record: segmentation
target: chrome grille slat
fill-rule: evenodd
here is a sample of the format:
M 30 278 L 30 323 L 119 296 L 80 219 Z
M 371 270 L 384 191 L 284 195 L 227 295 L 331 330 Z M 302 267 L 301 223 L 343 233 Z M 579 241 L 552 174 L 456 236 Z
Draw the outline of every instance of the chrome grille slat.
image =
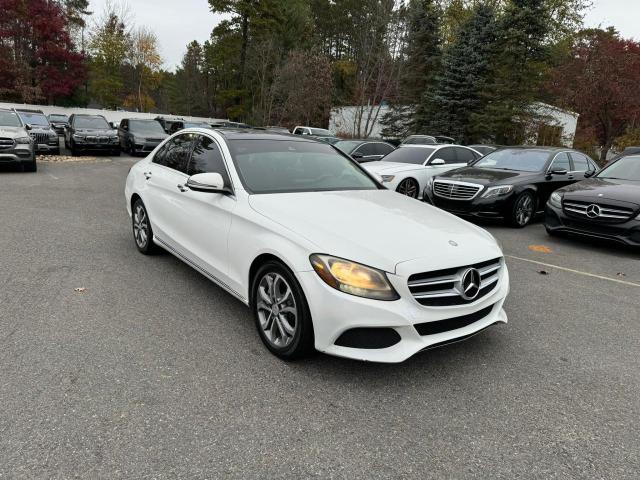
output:
M 0 138 L 0 149 L 8 149 L 14 147 L 14 140 L 10 138 Z
M 618 206 L 599 203 L 570 200 L 570 201 L 563 201 L 563 207 L 565 211 L 580 215 L 592 220 L 600 218 L 604 219 L 619 220 L 625 220 L 631 218 L 635 213 L 634 209 Z M 597 206 L 600 210 L 600 215 L 591 218 L 587 213 L 588 208 L 592 205 Z
M 482 189 L 482 185 L 471 184 L 463 182 L 439 180 L 435 180 L 433 186 L 433 191 L 435 195 L 444 198 L 456 200 L 472 200 Z

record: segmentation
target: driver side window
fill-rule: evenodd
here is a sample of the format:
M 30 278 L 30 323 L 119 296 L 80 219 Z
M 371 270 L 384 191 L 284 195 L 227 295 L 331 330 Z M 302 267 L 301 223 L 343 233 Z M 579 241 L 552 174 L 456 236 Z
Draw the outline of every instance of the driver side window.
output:
M 563 169 L 567 171 L 567 172 L 571 171 L 571 166 L 569 156 L 565 151 L 556 155 L 549 168 L 550 171 L 555 170 Z

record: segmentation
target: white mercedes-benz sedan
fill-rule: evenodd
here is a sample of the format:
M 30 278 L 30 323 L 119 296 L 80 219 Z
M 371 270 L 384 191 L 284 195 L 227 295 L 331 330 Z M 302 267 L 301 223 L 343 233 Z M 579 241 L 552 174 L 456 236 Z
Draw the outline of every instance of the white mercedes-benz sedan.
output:
M 464 167 L 482 156 L 479 152 L 465 146 L 446 144 L 425 145 L 417 144 L 402 144 L 399 148 L 386 155 L 381 161 L 364 163 L 363 167 L 368 171 L 381 177 L 383 185 L 389 189 L 410 197 L 422 199 L 424 190 L 430 178 L 453 169 Z
M 492 325 L 508 321 L 502 306 L 509 289 L 508 273 L 500 247 L 489 233 L 444 211 L 387 190 L 354 161 L 327 144 L 310 139 L 256 131 L 186 129 L 165 140 L 148 157 L 133 166 L 126 181 L 126 205 L 132 220 L 133 238 L 139 251 L 148 255 L 160 247 L 175 255 L 251 308 L 260 337 L 268 349 L 281 358 L 292 359 L 316 350 L 339 356 L 378 362 L 399 362 L 424 349 L 466 338 Z

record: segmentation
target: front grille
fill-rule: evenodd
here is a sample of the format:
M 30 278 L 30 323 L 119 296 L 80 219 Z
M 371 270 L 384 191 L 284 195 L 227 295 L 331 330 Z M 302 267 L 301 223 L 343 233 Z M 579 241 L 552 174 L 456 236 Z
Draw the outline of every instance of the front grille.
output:
M 608 221 L 626 221 L 633 217 L 635 213 L 633 208 L 602 203 L 597 203 L 573 200 L 563 202 L 563 210 L 569 215 L 577 218 L 586 219 Z
M 0 149 L 9 149 L 14 147 L 14 140 L 10 138 L 0 138 Z
M 502 258 L 491 260 L 471 265 L 411 275 L 408 280 L 408 287 L 413 297 L 422 305 L 436 307 L 445 306 L 464 305 L 474 302 L 490 293 L 497 286 L 502 266 Z M 480 284 L 476 296 L 470 299 L 463 296 L 462 277 L 469 269 L 476 269 L 480 275 Z
M 97 143 L 101 144 L 105 144 L 109 142 L 109 138 L 107 137 L 102 136 L 97 138 Z
M 427 322 L 413 325 L 421 336 L 432 335 L 458 329 L 463 328 L 483 319 L 489 315 L 495 306 L 492 305 L 474 313 L 456 317 L 438 321 Z
M 459 182 L 439 180 L 434 180 L 433 189 L 434 194 L 440 197 L 452 200 L 471 200 L 479 193 L 482 188 L 481 185 Z
M 31 132 L 30 135 L 36 144 L 48 144 L 49 140 L 49 135 L 45 133 L 39 133 Z
M 163 139 L 157 138 L 147 138 L 146 141 L 152 143 L 150 142 L 155 142 L 159 143 L 162 142 Z

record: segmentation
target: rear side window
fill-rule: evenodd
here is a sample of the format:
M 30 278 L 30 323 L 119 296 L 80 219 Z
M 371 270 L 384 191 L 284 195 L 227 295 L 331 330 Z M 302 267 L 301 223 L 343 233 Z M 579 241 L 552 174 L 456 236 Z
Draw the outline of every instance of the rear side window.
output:
M 174 169 L 183 173 L 187 173 L 187 167 L 194 139 L 193 138 L 193 134 L 186 134 L 182 135 L 179 135 L 170 140 L 162 146 L 154 156 L 153 163 L 155 163 Z
M 193 175 L 201 173 L 219 173 L 223 178 L 226 186 L 231 186 L 225 165 L 222 154 L 218 146 L 214 140 L 206 136 L 202 136 L 198 135 L 198 139 L 195 142 L 191 158 L 188 165 L 187 172 L 188 175 Z

